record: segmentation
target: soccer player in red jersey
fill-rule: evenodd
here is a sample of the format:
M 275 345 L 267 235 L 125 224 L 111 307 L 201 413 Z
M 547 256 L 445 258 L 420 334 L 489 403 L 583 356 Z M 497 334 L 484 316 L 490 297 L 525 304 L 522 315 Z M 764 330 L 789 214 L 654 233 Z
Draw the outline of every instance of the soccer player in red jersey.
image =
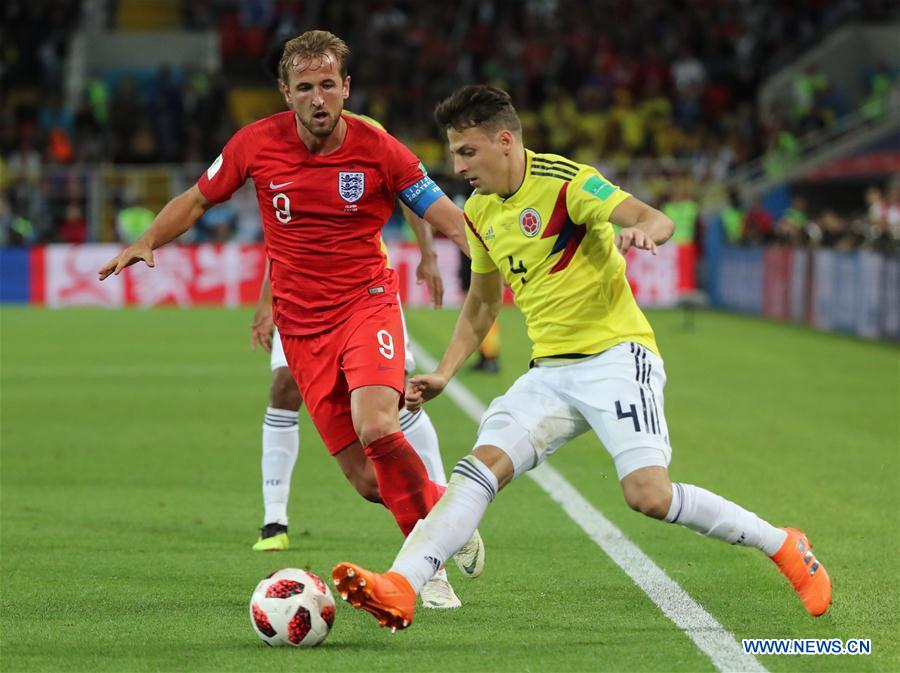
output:
M 239 130 L 195 185 L 165 205 L 143 237 L 111 260 L 98 272 L 101 280 L 141 260 L 153 267 L 153 250 L 184 234 L 211 206 L 226 200 L 250 177 L 256 186 L 270 267 L 274 314 L 289 365 L 319 433 L 351 483 L 366 498 L 372 469 L 378 485 L 378 498 L 391 511 L 405 536 L 426 514 L 444 491 L 428 479 L 425 467 L 400 430 L 398 411 L 404 386 L 404 347 L 396 273 L 388 268 L 380 246 L 382 226 L 392 213 L 396 198 L 468 252 L 463 213 L 428 176 L 419 160 L 392 136 L 342 112 L 351 87 L 346 65 L 350 50 L 341 39 L 325 31 L 309 31 L 286 43 L 279 66 L 281 90 L 291 110 L 264 118 Z

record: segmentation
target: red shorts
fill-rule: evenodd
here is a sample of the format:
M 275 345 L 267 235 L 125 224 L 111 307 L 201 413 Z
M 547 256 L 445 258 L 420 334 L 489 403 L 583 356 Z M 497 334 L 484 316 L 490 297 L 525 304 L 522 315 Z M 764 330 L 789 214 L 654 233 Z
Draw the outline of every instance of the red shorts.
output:
M 288 365 L 297 383 L 304 402 L 318 431 L 331 455 L 335 455 L 358 439 L 354 429 L 351 415 L 350 392 L 357 388 L 374 385 L 389 386 L 402 394 L 404 389 L 405 349 L 400 304 L 381 304 L 363 308 L 333 329 L 324 333 L 307 336 L 280 335 Z

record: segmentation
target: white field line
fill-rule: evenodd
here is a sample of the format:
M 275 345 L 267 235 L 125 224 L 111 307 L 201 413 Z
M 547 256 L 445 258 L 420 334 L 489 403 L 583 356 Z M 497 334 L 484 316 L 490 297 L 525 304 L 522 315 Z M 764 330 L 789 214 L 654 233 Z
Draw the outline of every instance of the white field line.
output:
M 598 510 L 594 507 L 557 471 L 545 462 L 538 468 L 526 473 L 550 498 L 558 503 L 566 513 L 635 583 L 657 606 L 712 662 L 716 669 L 725 673 L 763 673 L 768 670 L 752 655 L 745 654 L 736 639 L 677 583 L 673 580 Z M 487 407 L 468 389 L 454 378 L 444 392 L 477 424 Z M 433 357 L 413 340 L 411 346 L 416 359 L 425 370 L 432 370 L 438 365 Z

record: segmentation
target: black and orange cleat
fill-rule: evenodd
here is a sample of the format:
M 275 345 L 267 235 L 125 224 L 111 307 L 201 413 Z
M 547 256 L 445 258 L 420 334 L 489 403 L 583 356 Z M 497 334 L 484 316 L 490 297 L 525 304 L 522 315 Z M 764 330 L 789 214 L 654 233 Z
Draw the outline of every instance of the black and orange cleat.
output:
M 783 528 L 787 534 L 787 538 L 780 549 L 771 557 L 783 575 L 788 579 L 799 596 L 806 610 L 813 616 L 822 616 L 828 609 L 832 600 L 832 583 L 826 569 L 815 557 L 812 552 L 812 546 L 803 532 L 794 528 Z
M 390 628 L 392 632 L 406 628 L 412 623 L 415 609 L 416 594 L 406 579 L 400 574 L 393 572 L 379 574 L 368 571 L 352 563 L 343 562 L 334 567 L 332 574 L 335 587 L 342 598 L 356 608 L 367 611 L 377 619 L 380 626 Z

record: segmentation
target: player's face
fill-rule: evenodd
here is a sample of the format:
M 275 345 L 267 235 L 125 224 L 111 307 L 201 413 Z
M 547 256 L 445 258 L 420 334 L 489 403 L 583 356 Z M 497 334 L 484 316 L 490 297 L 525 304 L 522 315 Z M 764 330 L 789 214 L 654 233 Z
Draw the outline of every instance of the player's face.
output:
M 447 131 L 450 151 L 454 161 L 454 172 L 464 178 L 470 186 L 482 194 L 490 194 L 502 192 L 508 181 L 508 159 L 510 148 L 509 141 L 511 135 L 509 131 L 501 131 L 491 134 L 478 127 L 471 127 L 461 131 L 450 127 Z
M 314 136 L 321 138 L 329 136 L 334 130 L 340 119 L 343 108 L 343 103 L 349 95 L 350 77 L 341 78 L 339 61 L 329 52 L 308 60 L 296 55 L 288 69 L 289 82 L 281 84 L 282 91 L 289 107 L 294 111 L 304 128 Z

